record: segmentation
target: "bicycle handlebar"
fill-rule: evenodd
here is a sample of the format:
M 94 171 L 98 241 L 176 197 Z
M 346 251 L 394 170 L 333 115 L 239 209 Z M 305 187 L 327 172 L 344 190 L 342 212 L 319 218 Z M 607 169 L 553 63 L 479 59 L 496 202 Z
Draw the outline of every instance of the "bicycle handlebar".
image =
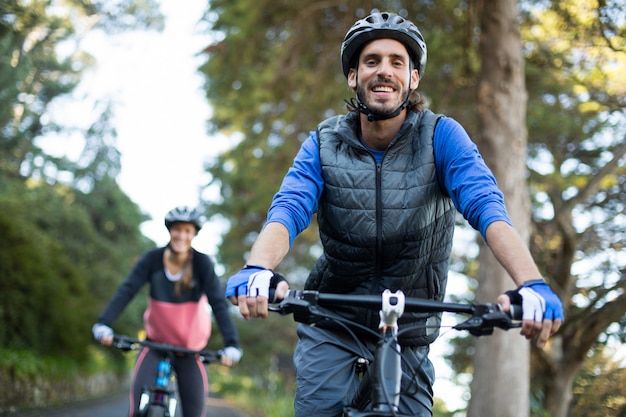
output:
M 499 304 L 491 303 L 463 303 L 441 302 L 423 299 L 406 297 L 404 311 L 416 313 L 434 313 L 447 312 L 471 315 L 469 319 L 453 327 L 458 330 L 466 330 L 474 336 L 490 335 L 496 327 L 505 330 L 521 327 L 522 308 L 518 305 L 513 305 L 510 312 L 505 312 Z M 317 291 L 301 290 L 290 290 L 285 298 L 276 305 L 270 305 L 269 309 L 282 315 L 293 314 L 295 321 L 310 324 L 328 317 L 328 313 L 315 307 L 352 306 L 380 309 L 382 305 L 382 295 L 356 295 L 321 293 Z
M 124 335 L 119 335 L 117 334 L 113 336 L 113 342 L 112 346 L 119 349 L 127 351 L 134 350 L 139 350 L 143 345 L 152 349 L 176 354 L 193 355 L 198 354 L 203 363 L 207 364 L 220 362 L 221 356 L 220 352 L 205 350 L 197 351 L 174 345 L 155 342 L 147 340 L 141 340 Z

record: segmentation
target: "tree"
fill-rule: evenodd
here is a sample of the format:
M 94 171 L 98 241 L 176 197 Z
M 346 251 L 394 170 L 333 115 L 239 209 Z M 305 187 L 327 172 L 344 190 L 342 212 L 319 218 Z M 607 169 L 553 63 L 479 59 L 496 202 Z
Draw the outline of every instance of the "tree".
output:
M 287 0 L 251 4 L 218 0 L 211 2 L 208 16 L 219 41 L 207 47 L 207 62 L 201 69 L 207 76 L 207 96 L 210 102 L 217 104 L 211 123 L 213 131 L 243 133 L 240 142 L 218 157 L 208 168 L 212 181 L 220 187 L 222 200 L 211 204 L 209 210 L 225 217 L 231 225 L 220 248 L 218 259 L 231 272 L 239 268 L 244 260 L 241 248 L 250 246 L 263 223 L 272 196 L 308 131 L 313 129 L 324 113 L 338 111 L 343 93 L 343 88 L 319 89 L 319 79 L 327 79 L 338 88 L 341 83 L 335 79 L 339 72 L 337 34 L 347 29 L 353 17 L 342 8 L 329 8 L 326 2 L 311 3 L 305 7 Z M 310 248 L 317 240 L 316 228 L 311 228 L 298 239 L 291 254 L 282 264 L 284 271 L 292 270 L 298 265 L 311 266 L 315 257 L 310 254 Z M 260 172 L 265 180 L 258 182 Z M 320 54 L 311 54 L 311 50 L 317 50 Z
M 85 359 L 90 338 L 90 327 L 103 307 L 102 300 L 106 300 L 130 268 L 139 251 L 146 249 L 150 243 L 137 229 L 143 219 L 137 207 L 115 187 L 86 195 L 61 185 L 51 186 L 42 182 L 32 182 L 26 187 L 19 181 L 5 181 L 1 189 L 3 197 L 0 201 L 0 268 L 3 278 L 0 287 L 0 318 L 3 324 L 0 334 L 0 347 L 35 351 L 41 354 L 61 354 L 79 361 Z M 113 202 L 113 196 L 118 196 L 114 204 L 106 205 L 106 214 L 102 214 L 102 203 L 107 200 Z M 108 217 L 108 222 L 98 222 L 96 216 Z M 131 322 L 137 327 L 141 313 Z M 88 204 L 100 203 L 92 210 Z M 128 327 L 128 319 L 120 325 Z
M 350 95 L 338 66 L 338 43 L 355 19 L 370 12 L 346 3 L 337 7 L 333 3 L 318 2 L 303 8 L 288 4 L 247 5 L 216 1 L 211 3 L 210 16 L 219 40 L 207 48 L 208 60 L 201 70 L 207 74 L 207 96 L 215 105 L 216 111 L 212 123 L 215 130 L 243 132 L 241 141 L 219 157 L 209 168 L 214 181 L 221 187 L 223 199 L 214 205 L 212 210 L 226 217 L 232 225 L 220 250 L 220 260 L 235 270 L 242 264 L 241 246 L 249 247 L 262 223 L 272 194 L 303 139 L 301 132 L 313 129 L 317 121 L 340 111 L 341 99 Z M 438 2 L 437 8 L 422 4 L 399 11 L 418 23 L 427 22 L 423 28 L 431 52 L 424 79 L 420 88 L 434 101 L 436 111 L 447 112 L 453 104 L 474 101 L 472 85 L 476 82 L 478 55 L 474 44 L 472 13 L 477 10 L 446 2 Z M 295 244 L 296 256 L 281 266 L 281 270 L 311 262 L 309 247 L 317 241 L 316 232 L 312 232 Z M 524 95 L 521 49 L 519 35 L 514 45 L 516 74 L 514 95 Z M 476 133 L 475 113 L 472 106 L 454 107 L 451 113 Z M 511 119 L 507 132 L 524 132 L 524 101 L 517 103 Z M 507 191 L 521 189 L 518 179 L 524 179 L 524 155 L 513 154 L 516 175 Z M 508 405 L 515 410 L 528 408 L 527 384 L 521 384 L 515 395 L 523 404 L 508 401 Z M 498 295 L 510 281 L 501 270 L 496 273 L 488 272 L 490 282 L 498 281 L 499 285 L 491 286 Z M 375 2 L 375 6 L 397 10 L 387 2 Z M 524 151 L 525 137 L 523 133 L 518 139 L 520 152 Z M 502 139 L 501 132 L 487 134 L 491 140 Z M 509 166 L 500 166 L 499 174 L 504 178 Z M 488 129 L 496 129 L 498 124 L 485 122 Z M 494 396 L 511 398 L 496 390 Z M 327 88 L 320 88 L 320 80 L 326 80 Z M 262 183 L 258 181 L 258 172 L 264 172 Z M 499 149 L 494 149 L 491 160 L 496 160 L 495 156 Z M 489 33 L 489 40 L 501 33 Z M 488 403 L 490 397 L 477 395 Z M 295 134 L 299 141 L 287 139 Z M 309 255 L 303 263 L 301 255 Z M 507 24 L 518 24 L 514 19 Z M 511 94 L 506 102 L 513 101 Z M 443 49 L 446 54 L 436 54 Z
M 598 7 L 580 2 L 553 2 L 549 8 L 522 2 L 522 32 L 526 62 L 526 76 L 529 96 L 528 115 L 529 143 L 528 152 L 529 184 L 533 207 L 531 250 L 542 272 L 564 301 L 566 320 L 560 332 L 542 352 L 531 346 L 531 380 L 533 416 L 545 410 L 553 416 L 567 416 L 583 389 L 572 390 L 576 377 L 593 352 L 624 340 L 625 305 L 622 298 L 624 282 L 624 227 L 624 194 L 625 170 L 623 73 L 616 68 L 624 67 L 623 24 L 617 3 L 607 2 Z
M 115 148 L 115 132 L 109 121 L 111 108 L 106 106 L 90 127 L 81 132 L 86 142 L 79 161 L 49 155 L 37 144 L 41 137 L 54 133 L 75 133 L 75 126 L 62 126 L 52 120 L 50 109 L 54 102 L 70 94 L 79 83 L 82 73 L 92 61 L 80 50 L 80 40 L 87 30 L 98 28 L 114 32 L 131 28 L 161 27 L 163 18 L 154 3 L 131 0 L 108 2 L 71 1 L 61 5 L 47 1 L 9 1 L 0 4 L 0 195 L 0 268 L 3 278 L 0 291 L 0 314 L 3 324 L 0 334 L 0 347 L 35 351 L 41 354 L 62 353 L 78 361 L 86 357 L 89 338 L 89 327 L 102 307 L 101 303 L 111 292 L 130 267 L 135 257 L 153 243 L 141 235 L 138 227 L 146 217 L 121 190 L 115 180 L 119 170 L 119 154 Z
M 553 417 L 568 416 L 574 394 L 572 388 L 576 376 L 592 351 L 608 344 L 623 341 L 626 309 L 624 289 L 626 283 L 624 253 L 624 196 L 626 192 L 625 98 L 623 68 L 626 63 L 625 24 L 623 11 L 617 2 L 602 2 L 594 6 L 587 2 L 565 1 L 552 3 L 550 7 L 530 10 L 527 17 L 528 83 L 532 88 L 529 103 L 529 126 L 531 141 L 529 152 L 530 181 L 533 198 L 533 234 L 531 248 L 546 275 L 565 303 L 566 319 L 561 331 L 545 351 L 533 350 L 533 382 L 537 399 Z
M 39 137 L 62 131 L 66 133 L 75 128 L 70 126 L 60 126 L 50 117 L 49 110 L 54 102 L 70 94 L 79 83 L 83 72 L 93 64 L 93 59 L 79 48 L 81 39 L 90 30 L 106 30 L 109 34 L 132 28 L 162 28 L 162 17 L 154 1 L 120 0 L 111 2 L 75 0 L 59 6 L 43 0 L 25 2 L 9 0 L 0 4 L 0 53 L 3 58 L 0 62 L 0 130 L 2 137 L 0 144 L 0 175 L 13 178 L 37 176 L 55 182 L 58 172 L 71 172 L 76 167 L 68 160 L 46 154 L 37 143 Z M 106 105 L 92 127 L 80 132 L 88 140 L 112 128 L 101 123 L 108 120 L 110 108 Z
M 0 49 L 3 58 L 0 62 L 0 86 L 2 92 L 0 96 L 0 127 L 2 133 L 0 173 L 4 176 L 18 177 L 25 162 L 30 161 L 31 168 L 27 170 L 32 172 L 32 165 L 43 155 L 35 143 L 36 136 L 40 134 L 44 128 L 41 118 L 50 102 L 56 97 L 70 92 L 79 83 L 78 71 L 72 67 L 72 60 L 59 57 L 54 46 L 63 42 L 71 36 L 73 29 L 67 21 L 59 16 L 49 15 L 45 12 L 45 2 L 35 2 L 25 5 L 18 1 L 8 1 L 0 5 Z
M 511 22 L 512 8 L 505 23 L 514 31 L 521 30 L 521 45 L 518 40 L 499 57 L 513 69 L 525 68 L 527 97 L 517 71 L 512 84 L 520 96 L 507 95 L 483 73 L 494 66 L 491 48 L 479 49 L 479 32 L 491 33 L 497 22 L 487 19 L 484 6 L 508 8 L 512 3 L 437 1 L 412 2 L 401 8 L 393 1 L 352 2 L 314 2 L 303 7 L 287 1 L 212 1 L 205 20 L 212 26 L 216 41 L 206 48 L 207 62 L 201 69 L 207 76 L 207 97 L 216 110 L 211 129 L 232 135 L 235 145 L 207 167 L 223 198 L 211 207 L 232 225 L 220 250 L 220 259 L 231 272 L 243 263 L 242 247 L 248 248 L 263 223 L 270 198 L 307 132 L 315 128 L 318 121 L 342 110 L 342 99 L 351 96 L 340 73 L 338 45 L 350 25 L 374 7 L 396 11 L 418 23 L 427 41 L 430 58 L 420 87 L 434 110 L 457 118 L 476 141 L 508 197 L 513 220 L 526 239 L 531 231 L 530 247 L 540 269 L 566 304 L 566 321 L 560 334 L 543 353 L 531 348 L 533 400 L 557 416 L 566 407 L 573 378 L 593 346 L 624 338 L 623 264 L 625 175 L 624 170 L 624 55 L 624 15 L 618 1 L 601 2 L 597 5 L 582 1 L 541 2 L 519 1 L 519 28 Z M 315 256 L 317 237 L 312 227 L 303 238 L 296 241 L 290 259 L 280 266 L 286 270 L 309 265 Z M 477 87 L 482 101 L 491 97 L 485 92 L 503 94 L 510 106 L 512 117 L 503 121 L 503 134 L 489 117 L 506 110 L 475 106 Z M 528 230 L 528 207 L 525 177 L 528 181 L 532 205 L 532 228 Z M 513 139 L 514 150 L 494 140 L 509 135 Z M 506 32 L 501 39 L 482 39 L 483 43 L 511 41 L 513 34 Z M 481 276 L 487 276 L 489 259 L 480 256 Z M 528 133 L 528 170 L 523 167 L 526 129 Z M 527 63 L 515 61 L 513 54 L 521 50 Z M 501 275 L 497 282 L 508 289 L 511 281 Z M 508 356 L 497 359 L 499 364 L 511 362 Z M 526 124 L 521 121 L 527 99 Z
M 451 114 L 475 132 L 475 111 L 472 106 L 454 107 L 454 103 L 466 103 L 474 99 L 471 84 L 477 57 L 475 51 L 467 47 L 472 41 L 466 21 L 467 5 L 456 1 L 414 2 L 401 8 L 394 1 L 349 2 L 329 1 L 312 2 L 305 7 L 288 0 L 254 2 L 217 0 L 211 2 L 205 18 L 215 42 L 205 48 L 206 62 L 200 69 L 206 76 L 207 98 L 214 109 L 209 130 L 231 136 L 234 145 L 208 164 L 207 170 L 212 179 L 210 185 L 220 188 L 221 200 L 210 203 L 209 211 L 225 218 L 231 226 L 224 237 L 217 259 L 232 272 L 240 267 L 246 255 L 240 249 L 249 247 L 263 224 L 272 195 L 309 131 L 314 130 L 319 122 L 331 115 L 345 112 L 344 99 L 353 96 L 342 74 L 339 59 L 339 48 L 344 35 L 356 19 L 364 17 L 374 8 L 396 11 L 416 22 L 427 36 L 430 53 L 424 81 L 420 85 L 421 91 L 436 103 L 436 111 Z M 283 271 L 288 272 L 312 265 L 319 251 L 315 246 L 318 241 L 316 226 L 312 225 L 295 242 L 289 255 L 280 266 Z M 260 172 L 264 181 L 258 181 Z
M 525 240 L 529 239 L 529 197 L 526 190 L 525 163 L 527 135 L 526 130 L 526 90 L 524 76 L 524 60 L 522 52 L 518 13 L 516 0 L 487 0 L 479 2 L 477 13 L 480 17 L 480 40 L 479 47 L 482 65 L 477 90 L 480 125 L 475 140 L 487 164 L 492 170 L 505 197 L 512 222 Z M 474 358 L 474 375 L 468 412 L 469 417 L 491 415 L 495 412 L 500 416 L 527 416 L 529 412 L 529 349 L 527 343 L 520 343 L 518 334 L 496 332 L 491 337 L 477 340 Z M 510 279 L 486 245 L 482 244 L 480 253 L 477 298 L 483 300 L 494 300 L 512 286 Z
M 569 410 L 569 416 L 574 417 L 602 417 L 607 415 L 622 417 L 626 416 L 626 398 L 623 394 L 624 381 L 626 377 L 626 369 L 620 361 L 615 359 L 615 352 L 602 346 L 593 350 L 589 355 L 574 382 L 574 398 Z

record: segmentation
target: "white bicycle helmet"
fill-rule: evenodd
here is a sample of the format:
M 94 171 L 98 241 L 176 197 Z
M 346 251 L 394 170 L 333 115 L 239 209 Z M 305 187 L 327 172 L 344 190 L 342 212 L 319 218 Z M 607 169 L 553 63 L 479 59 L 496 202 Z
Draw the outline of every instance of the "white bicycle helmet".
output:
M 352 26 L 345 36 L 341 49 L 341 61 L 344 74 L 347 78 L 350 68 L 355 66 L 355 62 L 358 57 L 357 55 L 365 45 L 367 43 L 373 40 L 387 38 L 394 39 L 404 44 L 412 58 L 414 66 L 418 71 L 421 79 L 425 69 L 427 58 L 427 48 L 426 43 L 420 31 L 415 24 L 394 13 L 376 11 L 365 18 L 358 21 Z
M 165 217 L 165 227 L 169 230 L 172 224 L 180 222 L 189 223 L 193 224 L 198 232 L 204 224 L 204 216 L 198 209 L 185 206 L 178 206 L 167 213 Z

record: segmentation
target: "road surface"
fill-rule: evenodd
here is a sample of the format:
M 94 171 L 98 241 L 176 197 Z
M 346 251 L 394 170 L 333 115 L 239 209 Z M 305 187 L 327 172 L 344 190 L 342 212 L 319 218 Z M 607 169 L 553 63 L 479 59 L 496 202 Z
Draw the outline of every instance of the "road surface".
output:
M 128 398 L 127 393 L 124 392 L 95 400 L 91 400 L 77 403 L 44 409 L 31 410 L 8 413 L 0 413 L 1 417 L 123 417 L 127 416 L 128 405 L 127 404 Z M 249 417 L 237 410 L 229 406 L 223 401 L 217 398 L 211 397 L 207 400 L 208 404 L 207 417 Z

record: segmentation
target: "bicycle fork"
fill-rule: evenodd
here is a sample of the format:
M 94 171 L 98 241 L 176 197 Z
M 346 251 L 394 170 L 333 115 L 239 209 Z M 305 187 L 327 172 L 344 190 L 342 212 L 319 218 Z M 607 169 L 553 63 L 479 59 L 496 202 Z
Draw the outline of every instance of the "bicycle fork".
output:
M 372 408 L 375 413 L 387 413 L 392 416 L 398 411 L 399 405 L 402 373 L 401 366 L 401 352 L 397 337 L 398 327 L 397 320 L 404 313 L 405 298 L 402 292 L 393 293 L 385 289 L 382 298 L 382 306 L 380 312 L 380 323 L 379 328 L 382 334 L 382 338 L 377 344 L 373 366 L 364 373 L 361 387 L 370 386 Z M 354 403 L 359 409 L 366 402 L 365 393 L 359 390 Z M 358 413 L 354 415 L 376 415 L 367 413 L 362 414 Z M 354 409 L 347 415 L 352 415 Z
M 154 385 L 144 387 L 141 394 L 138 414 L 140 417 L 147 416 L 149 412 L 149 407 L 162 407 L 164 410 L 164 417 L 171 417 L 175 416 L 177 404 L 177 400 L 175 396 L 175 392 L 169 389 L 171 375 L 171 365 L 169 357 L 164 357 L 159 363 L 157 369 L 157 376 Z

